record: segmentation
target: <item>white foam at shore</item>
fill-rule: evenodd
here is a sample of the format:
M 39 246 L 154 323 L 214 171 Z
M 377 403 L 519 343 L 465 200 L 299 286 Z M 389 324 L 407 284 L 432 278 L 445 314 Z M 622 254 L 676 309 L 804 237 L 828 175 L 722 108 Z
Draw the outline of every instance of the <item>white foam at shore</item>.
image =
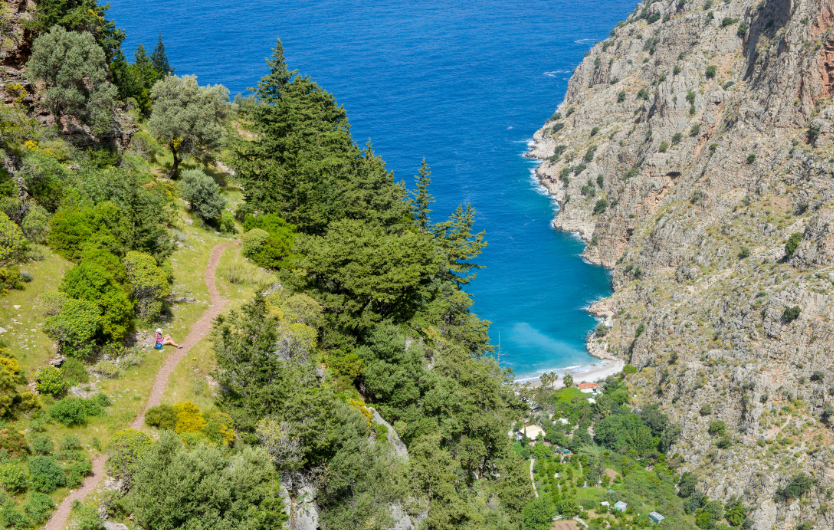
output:
M 624 361 L 600 360 L 600 362 L 589 365 L 585 365 L 541 371 L 536 376 L 527 376 L 515 380 L 516 383 L 534 383 L 539 381 L 542 374 L 552 372 L 556 373 L 559 377 L 560 383 L 566 373 L 570 373 L 573 377 L 575 383 L 584 382 L 592 382 L 604 379 L 608 376 L 621 372 L 625 364 Z

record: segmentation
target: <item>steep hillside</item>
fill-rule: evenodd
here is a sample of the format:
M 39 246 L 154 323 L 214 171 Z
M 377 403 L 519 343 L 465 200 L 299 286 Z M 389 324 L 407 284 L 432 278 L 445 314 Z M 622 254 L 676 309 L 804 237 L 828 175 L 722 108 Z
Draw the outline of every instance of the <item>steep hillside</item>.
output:
M 614 296 L 595 304 L 591 311 L 608 320 L 610 332 L 589 337 L 589 350 L 624 359 L 642 370 L 631 379 L 639 402 L 658 401 L 684 432 L 673 449 L 699 477 L 699 490 L 722 501 L 739 494 L 754 509 L 754 529 L 791 528 L 807 520 L 817 528 L 830 528 L 831 489 L 834 479 L 829 421 L 834 390 L 832 302 L 834 239 L 832 93 L 834 89 L 834 4 L 826 0 L 696 0 L 644 2 L 603 41 L 595 45 L 575 71 L 560 109 L 537 134 L 531 155 L 542 160 L 537 176 L 560 203 L 555 228 L 578 232 L 587 243 L 585 258 L 613 269 Z M 813 477 L 814 486 L 796 496 L 782 491 L 801 472 Z M 707 430 L 716 421 L 724 421 L 731 439 L 718 444 Z

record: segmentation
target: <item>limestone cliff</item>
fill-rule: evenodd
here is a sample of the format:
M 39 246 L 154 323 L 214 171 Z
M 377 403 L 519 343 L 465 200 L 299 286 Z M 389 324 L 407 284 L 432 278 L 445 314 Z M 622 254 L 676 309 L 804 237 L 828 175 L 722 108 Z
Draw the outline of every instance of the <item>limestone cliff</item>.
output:
M 606 337 L 591 336 L 589 343 L 642 369 L 632 377 L 639 402 L 658 401 L 684 431 L 673 451 L 682 454 L 687 468 L 698 472 L 704 493 L 722 501 L 739 494 L 754 510 L 755 529 L 792 528 L 808 519 L 817 529 L 834 526 L 829 490 L 834 486 L 832 431 L 826 424 L 834 392 L 834 146 L 834 0 L 646 0 L 602 42 L 595 45 L 576 69 L 558 113 L 537 133 L 531 155 L 543 161 L 536 174 L 560 204 L 554 227 L 578 232 L 587 243 L 585 258 L 613 269 L 614 295 L 591 308 L 614 324 Z M 774 494 L 800 471 L 813 476 L 818 486 L 798 500 L 780 501 Z M 734 442 L 720 449 L 707 431 L 710 422 L 724 420 Z M 794 232 L 802 237 L 793 255 L 786 255 L 786 242 Z M 796 319 L 785 309 L 795 307 L 802 311 Z

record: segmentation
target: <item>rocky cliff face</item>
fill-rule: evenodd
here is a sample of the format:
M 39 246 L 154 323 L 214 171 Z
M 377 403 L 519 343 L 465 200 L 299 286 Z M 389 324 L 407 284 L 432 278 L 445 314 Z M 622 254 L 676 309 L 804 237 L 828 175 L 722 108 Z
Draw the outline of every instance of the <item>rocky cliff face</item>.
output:
M 659 401 L 684 433 L 673 451 L 682 454 L 688 468 L 699 473 L 703 492 L 722 501 L 739 494 L 754 510 L 755 529 L 791 528 L 808 519 L 817 529 L 834 526 L 830 490 L 834 485 L 832 431 L 826 423 L 834 392 L 834 155 L 834 0 L 646 0 L 602 42 L 595 45 L 576 69 L 558 113 L 537 133 L 531 155 L 542 160 L 537 176 L 560 203 L 555 228 L 578 232 L 587 243 L 585 258 L 613 269 L 614 295 L 591 308 L 614 324 L 606 337 L 591 336 L 589 350 L 608 352 L 642 369 L 632 377 L 640 402 Z M 780 501 L 773 496 L 800 471 L 812 476 L 818 485 L 798 500 Z M 733 444 L 720 449 L 707 431 L 710 421 L 725 421 Z M 800 241 L 794 252 L 786 256 L 786 243 L 792 234 Z M 801 311 L 796 319 L 785 309 L 796 307 Z

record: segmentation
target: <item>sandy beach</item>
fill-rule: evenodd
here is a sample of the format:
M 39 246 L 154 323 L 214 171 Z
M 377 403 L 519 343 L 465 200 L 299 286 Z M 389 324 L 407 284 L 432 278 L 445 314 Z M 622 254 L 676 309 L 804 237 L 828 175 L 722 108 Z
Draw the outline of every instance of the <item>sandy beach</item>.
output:
M 588 370 L 585 370 L 586 367 L 576 368 L 583 371 L 574 372 L 572 369 L 560 370 L 553 370 L 559 374 L 559 379 L 554 388 L 559 388 L 563 387 L 563 378 L 565 373 L 571 373 L 575 384 L 583 382 L 596 382 L 610 376 L 621 372 L 625 364 L 623 361 L 602 360 Z M 539 378 L 526 378 L 522 381 L 519 381 L 520 384 L 534 388 L 538 387 L 541 383 Z

